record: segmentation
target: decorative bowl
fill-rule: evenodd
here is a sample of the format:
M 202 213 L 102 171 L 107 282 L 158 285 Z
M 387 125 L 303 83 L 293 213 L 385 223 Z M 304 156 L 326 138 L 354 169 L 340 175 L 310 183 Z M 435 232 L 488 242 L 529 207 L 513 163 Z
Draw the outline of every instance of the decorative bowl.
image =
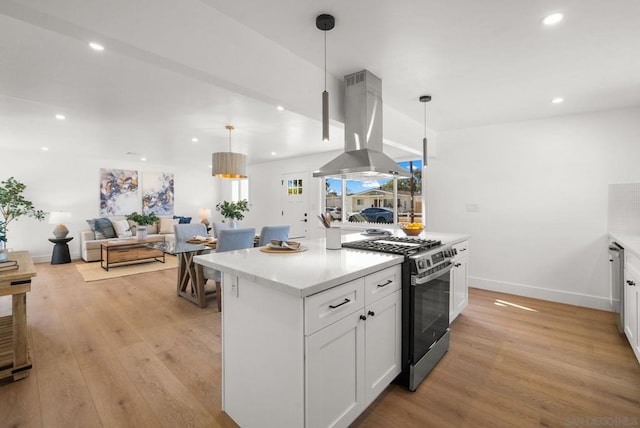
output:
M 416 236 L 420 234 L 424 229 L 424 226 L 419 227 L 419 228 L 414 226 L 410 228 L 405 225 L 406 226 L 402 226 L 402 229 L 405 234 L 409 236 Z

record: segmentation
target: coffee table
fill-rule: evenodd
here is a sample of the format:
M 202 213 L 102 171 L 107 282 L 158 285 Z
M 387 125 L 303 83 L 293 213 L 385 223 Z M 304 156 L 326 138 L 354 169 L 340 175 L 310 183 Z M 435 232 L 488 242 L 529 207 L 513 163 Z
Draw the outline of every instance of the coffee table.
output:
M 144 240 L 131 239 L 123 240 L 106 241 L 101 244 L 101 267 L 108 271 L 110 267 L 114 267 L 141 261 L 152 261 L 165 262 L 165 253 L 160 249 L 147 247 L 149 243 L 164 242 L 163 238 L 149 238 Z

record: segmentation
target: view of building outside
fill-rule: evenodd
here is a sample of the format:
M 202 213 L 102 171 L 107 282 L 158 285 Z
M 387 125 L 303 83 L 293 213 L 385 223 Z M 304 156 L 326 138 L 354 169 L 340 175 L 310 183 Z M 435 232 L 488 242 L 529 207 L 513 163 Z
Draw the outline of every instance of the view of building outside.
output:
M 370 210 L 363 212 L 366 208 L 385 208 L 393 212 L 394 206 L 394 199 L 397 200 L 398 222 L 422 222 L 422 160 L 416 160 L 397 163 L 408 171 L 413 170 L 413 178 L 397 180 L 397 195 L 394 195 L 393 179 L 368 181 L 346 180 L 346 195 L 342 194 L 342 179 L 325 178 L 325 202 L 326 212 L 335 221 L 343 220 L 357 222 L 368 221 L 373 222 L 390 217 L 381 210 Z M 410 187 L 413 180 L 413 189 Z

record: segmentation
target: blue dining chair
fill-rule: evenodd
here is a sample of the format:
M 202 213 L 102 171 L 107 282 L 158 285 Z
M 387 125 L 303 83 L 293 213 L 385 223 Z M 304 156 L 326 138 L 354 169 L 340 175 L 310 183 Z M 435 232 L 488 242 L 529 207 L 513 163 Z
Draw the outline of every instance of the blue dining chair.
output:
M 176 242 L 184 242 L 189 239 L 193 239 L 192 238 L 197 235 L 202 236 L 207 236 L 206 224 L 198 223 L 192 223 L 188 224 L 178 224 L 174 225 L 174 229 L 175 239 Z
M 217 237 L 218 239 L 220 230 L 226 229 L 230 229 L 231 227 L 231 223 L 229 222 L 215 222 L 217 223 L 213 223 L 213 234 L 216 239 Z
M 260 234 L 260 238 L 258 246 L 264 246 L 268 244 L 271 240 L 280 240 L 285 241 L 289 238 L 290 226 L 288 225 L 281 225 L 277 226 L 266 226 L 262 227 Z
M 246 228 L 242 229 L 223 229 L 219 231 L 216 247 L 216 252 L 223 252 L 249 248 L 253 247 L 255 232 L 255 228 Z M 205 279 L 211 279 L 215 281 L 218 310 L 221 311 L 221 288 L 220 283 L 222 276 L 221 272 L 212 268 L 204 267 L 203 272 Z

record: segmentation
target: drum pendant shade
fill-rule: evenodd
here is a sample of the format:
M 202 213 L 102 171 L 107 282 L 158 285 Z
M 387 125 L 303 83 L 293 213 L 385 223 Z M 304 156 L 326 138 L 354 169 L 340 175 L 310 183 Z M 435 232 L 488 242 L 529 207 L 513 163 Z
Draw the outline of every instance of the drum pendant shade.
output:
M 236 179 L 242 179 L 247 178 L 246 169 L 246 155 L 239 153 L 235 153 L 231 152 L 231 131 L 235 128 L 228 124 L 225 128 L 229 131 L 229 152 L 217 152 L 212 154 L 212 176 L 221 178 Z

